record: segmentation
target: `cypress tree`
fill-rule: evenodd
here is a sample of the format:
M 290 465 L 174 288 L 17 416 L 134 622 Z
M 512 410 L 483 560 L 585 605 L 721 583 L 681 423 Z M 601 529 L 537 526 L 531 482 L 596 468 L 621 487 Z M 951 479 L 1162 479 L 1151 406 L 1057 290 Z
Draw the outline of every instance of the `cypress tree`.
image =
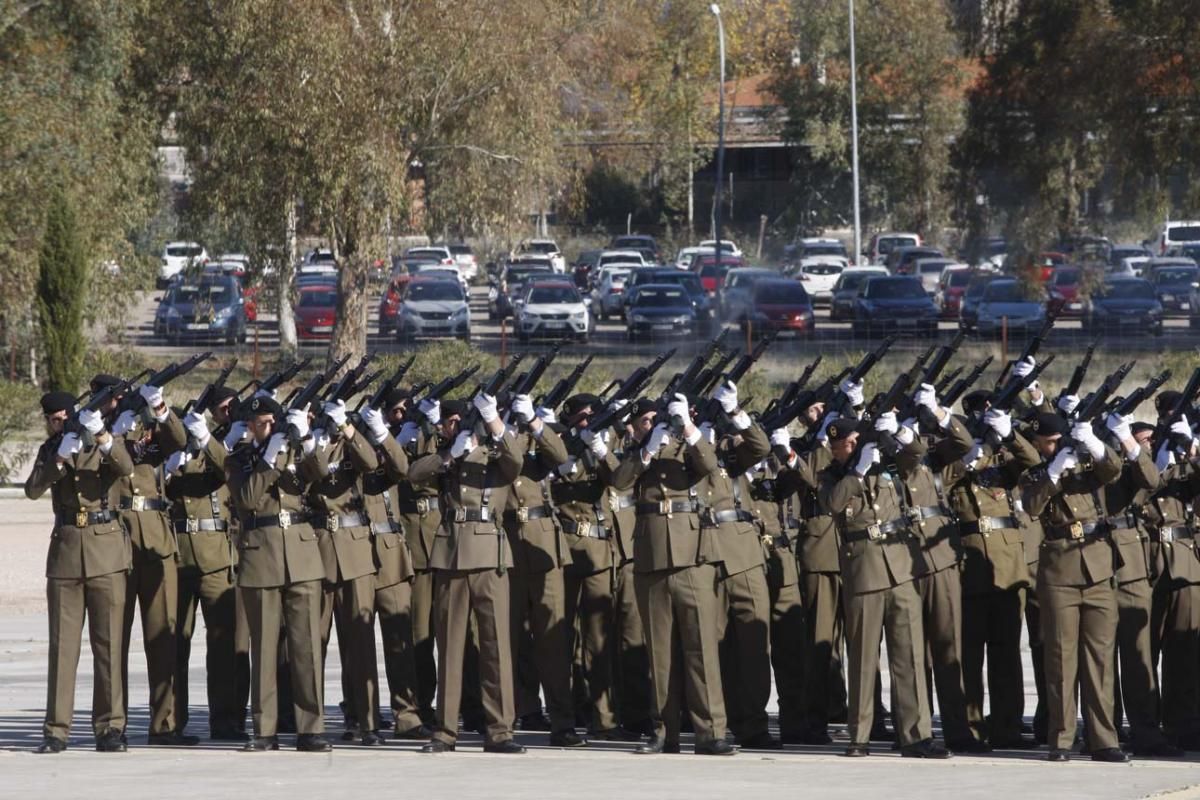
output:
M 62 190 L 56 190 L 49 205 L 39 260 L 36 306 L 44 365 L 44 389 L 76 392 L 83 381 L 83 357 L 85 346 L 83 332 L 84 298 L 87 282 L 87 261 L 72 205 Z

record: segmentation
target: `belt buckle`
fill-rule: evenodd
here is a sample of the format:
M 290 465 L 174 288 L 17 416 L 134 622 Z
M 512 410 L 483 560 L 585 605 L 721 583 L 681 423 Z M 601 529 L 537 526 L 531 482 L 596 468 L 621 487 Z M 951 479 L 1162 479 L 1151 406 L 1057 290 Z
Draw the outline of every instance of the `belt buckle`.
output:
M 145 504 L 146 500 L 145 496 L 135 495 L 131 499 L 130 506 L 131 510 L 140 512 L 145 510 Z
M 516 509 L 516 517 L 518 521 L 523 523 L 529 521 L 529 507 L 521 506 Z
M 415 506 L 418 513 L 422 515 L 429 513 L 430 507 L 429 502 L 429 498 L 423 497 L 416 499 Z
M 912 524 L 920 525 L 924 523 L 924 518 L 920 509 L 916 507 L 911 507 L 906 510 L 906 516 Z
M 669 519 L 672 515 L 672 502 L 669 500 L 662 500 L 658 502 L 659 509 L 659 513 L 668 517 Z
M 1167 529 L 1161 530 L 1159 535 L 1160 543 L 1164 543 L 1169 544 L 1173 542 L 1175 538 L 1174 531 Z
M 292 523 L 291 515 L 289 511 L 281 509 L 278 515 L 279 527 L 284 530 L 288 529 Z
M 185 520 L 185 531 L 189 533 L 194 533 L 200 531 L 199 522 L 200 522 L 198 518 L 188 517 Z
M 454 521 L 457 523 L 465 523 L 467 519 L 466 509 L 462 507 L 454 508 Z
M 1083 524 L 1077 521 L 1070 524 L 1069 528 L 1070 538 L 1077 540 L 1082 539 L 1084 536 Z
M 89 514 L 85 511 L 78 511 L 75 516 L 76 527 L 80 528 L 87 527 Z
M 981 517 L 978 521 L 978 525 L 980 533 L 988 533 L 992 531 L 994 526 L 989 517 Z
M 326 527 L 331 533 L 340 529 L 340 520 L 337 514 L 333 513 L 327 515 Z
M 879 540 L 883 538 L 883 532 L 880 524 L 874 523 L 866 528 L 869 540 Z
M 592 524 L 588 521 L 581 521 L 577 523 L 577 534 L 584 537 L 591 537 Z

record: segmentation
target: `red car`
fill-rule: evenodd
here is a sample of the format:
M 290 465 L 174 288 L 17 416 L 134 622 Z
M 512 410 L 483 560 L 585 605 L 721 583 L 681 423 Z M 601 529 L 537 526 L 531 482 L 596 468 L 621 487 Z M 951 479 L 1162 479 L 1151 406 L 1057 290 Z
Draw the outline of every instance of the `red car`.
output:
M 958 319 L 963 297 L 972 277 L 978 273 L 973 268 L 964 267 L 944 270 L 940 278 L 934 298 L 942 317 L 948 319 Z
M 772 331 L 782 332 L 791 331 L 798 337 L 809 336 L 813 333 L 815 320 L 811 298 L 801 283 L 793 279 L 770 278 L 754 281 L 751 305 L 741 324 L 744 332 L 749 324 L 752 334 L 765 333 Z
M 1049 301 L 1059 304 L 1063 316 L 1078 316 L 1082 314 L 1083 306 L 1079 296 L 1081 277 L 1081 270 L 1075 267 L 1058 267 L 1053 272 L 1047 284 Z
M 741 257 L 725 256 L 720 259 L 719 264 L 715 254 L 699 255 L 693 262 L 692 271 L 697 273 L 700 277 L 702 286 L 707 294 L 715 296 L 719 288 L 723 283 L 726 275 L 730 269 L 739 268 L 746 266 Z
M 1039 254 L 1036 264 L 1040 269 L 1040 281 L 1044 283 L 1049 280 L 1054 270 L 1059 267 L 1064 266 L 1067 262 L 1067 255 L 1063 253 L 1055 251 L 1046 251 Z
M 336 311 L 338 296 L 337 285 L 330 283 L 309 284 L 301 287 L 295 313 L 297 335 L 298 339 L 330 339 L 336 319 Z

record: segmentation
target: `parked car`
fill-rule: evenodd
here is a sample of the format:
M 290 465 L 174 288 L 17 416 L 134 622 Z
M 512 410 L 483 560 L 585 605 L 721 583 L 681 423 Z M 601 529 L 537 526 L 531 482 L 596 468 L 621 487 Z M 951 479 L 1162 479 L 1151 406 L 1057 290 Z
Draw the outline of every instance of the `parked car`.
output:
M 165 288 L 172 279 L 186 270 L 195 266 L 204 264 L 208 259 L 207 251 L 203 246 L 195 242 L 173 241 L 165 244 L 161 258 L 158 278 L 156 284 L 158 288 Z
M 600 250 L 586 250 L 581 252 L 572 266 L 572 272 L 575 285 L 582 291 L 587 292 L 591 290 L 592 279 L 595 274 L 601 252 Z
M 845 244 L 839 239 L 822 237 L 803 238 L 793 246 L 793 259 L 797 261 L 817 257 L 833 257 L 849 261 L 849 255 Z
M 550 257 L 553 271 L 561 274 L 566 272 L 566 262 L 561 250 L 553 240 L 547 239 L 532 239 L 522 242 L 516 251 L 516 255 L 536 254 Z
M 397 317 L 396 338 L 402 342 L 409 342 L 418 337 L 456 337 L 469 341 L 471 320 L 467 295 L 458 281 L 416 276 L 406 286 Z
M 1189 312 L 1191 308 L 1191 298 L 1193 285 L 1200 281 L 1200 269 L 1192 259 L 1178 258 L 1155 258 L 1148 262 L 1142 276 L 1152 281 L 1165 313 Z
M 1044 323 L 1046 308 L 1044 297 L 1030 293 L 1030 289 L 1013 278 L 1001 277 L 988 283 L 979 300 L 975 327 L 980 336 L 998 336 L 1007 325 L 1008 335 L 1031 334 L 1037 331 Z
M 435 262 L 442 266 L 457 268 L 457 262 L 449 246 L 443 245 L 431 245 L 429 246 L 415 247 L 407 249 L 404 255 L 405 259 L 416 259 L 426 262 Z
M 1155 242 L 1157 255 L 1164 256 L 1170 247 L 1186 243 L 1200 242 L 1200 221 L 1167 221 L 1161 226 Z
M 336 283 L 327 282 L 315 282 L 299 286 L 299 295 L 295 310 L 295 320 L 298 339 L 307 340 L 329 339 L 336 321 L 338 290 Z
M 1048 299 L 1055 302 L 1060 309 L 1061 316 L 1080 316 L 1083 311 L 1083 304 L 1080 291 L 1083 278 L 1082 270 L 1078 267 L 1064 266 L 1055 269 L 1053 274 L 1047 284 Z
M 626 282 L 635 267 L 627 265 L 605 266 L 601 267 L 594 283 L 592 294 L 592 310 L 602 320 L 607 320 L 610 315 L 622 315 L 623 294 Z
M 1153 285 L 1149 281 L 1137 278 L 1119 277 L 1108 279 L 1089 296 L 1085 304 L 1081 322 L 1083 329 L 1090 332 L 1115 331 L 1123 333 L 1148 332 L 1160 337 L 1163 333 L 1163 308 Z
M 764 278 L 754 281 L 749 305 L 741 320 L 741 327 L 744 333 L 749 328 L 752 334 L 774 332 L 793 332 L 798 337 L 809 337 L 814 333 L 815 319 L 812 300 L 801 283 L 791 279 L 776 277 Z
M 587 341 L 593 327 L 588 305 L 573 283 L 561 280 L 555 281 L 538 280 L 530 283 L 526 291 L 518 321 L 517 332 L 519 340 L 524 342 L 534 337 L 548 336 L 560 339 L 569 336 L 583 342 Z
M 933 297 L 937 292 L 940 278 L 945 269 L 960 264 L 951 259 L 943 257 L 917 258 L 912 265 L 911 273 L 920 279 L 927 294 Z
M 217 339 L 232 344 L 246 341 L 248 323 L 240 281 L 231 275 L 205 275 L 194 281 L 185 279 L 179 280 L 167 289 L 155 313 L 154 332 L 173 343 L 183 340 Z
M 420 264 L 417 268 L 412 277 L 424 277 L 445 280 L 452 280 L 457 282 L 461 285 L 465 292 L 469 292 L 469 287 L 468 283 L 457 266 L 445 266 L 437 264 Z
M 602 267 L 617 264 L 628 266 L 649 266 L 644 254 L 636 250 L 605 250 L 601 252 L 597 262 L 597 267 Z
M 555 273 L 549 263 L 543 260 L 525 261 L 509 261 L 499 279 L 489 279 L 488 306 L 488 315 L 490 320 L 498 320 L 515 315 L 516 299 L 521 296 L 523 286 L 529 278 L 548 277 Z
M 836 281 L 832 290 L 830 308 L 830 321 L 841 321 L 853 319 L 855 299 L 862 284 L 869 278 L 888 275 L 887 270 L 880 265 L 870 267 L 853 267 L 843 270 Z
M 646 235 L 619 235 L 612 238 L 609 244 L 609 249 L 618 250 L 636 250 L 642 254 L 647 263 L 656 264 L 661 263 L 661 258 L 659 248 L 654 237 Z
M 713 248 L 699 247 L 686 247 L 680 249 L 677 254 L 674 263 L 675 268 L 681 270 L 691 270 L 694 259 L 698 256 L 704 254 L 712 254 L 716 252 Z
M 934 295 L 934 300 L 943 319 L 956 319 L 959 315 L 962 298 L 972 277 L 980 273 L 975 269 L 965 266 L 951 266 L 945 269 L 939 277 L 937 288 Z
M 926 246 L 896 246 L 889 252 L 884 264 L 892 275 L 906 275 L 913 274 L 913 266 L 918 259 L 925 258 L 945 258 L 945 254 L 940 249 Z
M 919 279 L 911 276 L 876 276 L 863 281 L 855 300 L 852 329 L 855 336 L 870 336 L 893 332 L 908 332 L 931 336 L 937 335 L 938 310 L 924 290 Z
M 978 306 L 989 283 L 1002 276 L 991 272 L 978 272 L 972 275 L 961 297 L 959 311 L 959 329 L 969 332 L 976 330 L 978 319 Z
M 1193 243 L 1187 243 L 1180 245 L 1175 245 L 1168 248 L 1167 257 L 1187 258 L 1200 263 L 1200 241 Z
M 883 232 L 873 235 L 863 254 L 868 259 L 868 264 L 881 265 L 885 262 L 890 252 L 897 247 L 921 246 L 921 236 L 915 233 L 895 232 Z
M 830 305 L 832 301 L 833 289 L 838 279 L 847 267 L 844 263 L 833 263 L 821 257 L 804 260 L 812 263 L 802 263 L 793 274 L 803 285 L 815 305 Z
M 736 243 L 726 238 L 722 238 L 721 243 L 721 254 L 728 257 L 742 258 L 744 254 Z M 703 240 L 699 243 L 699 247 L 709 249 L 714 255 L 716 252 L 716 240 Z
M 770 269 L 744 267 L 729 270 L 722 283 L 718 296 L 718 302 L 724 321 L 740 322 L 747 313 L 752 301 L 752 292 L 755 282 L 760 279 L 781 277 L 779 273 Z
M 1115 268 L 1128 258 L 1150 258 L 1153 254 L 1149 248 L 1142 244 L 1132 243 L 1115 243 L 1110 247 L 1108 255 L 1108 262 L 1111 268 Z
M 323 248 L 314 248 L 307 253 L 297 269 L 297 274 L 315 274 L 322 273 L 333 274 L 337 272 L 337 264 L 335 256 L 331 249 Z
M 698 329 L 702 335 L 712 335 L 720 325 L 718 320 L 714 301 L 704 290 L 699 278 L 696 274 L 672 268 L 646 268 L 632 271 L 631 278 L 635 280 L 632 286 L 627 282 L 625 290 L 624 302 L 626 306 L 636 297 L 639 287 L 649 284 L 666 284 L 679 285 L 686 289 L 691 299 L 693 308 L 696 315 Z
M 738 257 L 726 256 L 718 259 L 715 253 L 699 255 L 693 261 L 692 271 L 700 277 L 704 290 L 709 294 L 715 296 L 722 285 L 726 275 L 730 270 L 745 266 L 744 261 Z
M 475 280 L 478 274 L 478 264 L 476 256 L 470 246 L 464 243 L 444 245 L 449 249 L 458 269 L 464 280 L 468 284 Z
M 682 286 L 667 284 L 650 284 L 640 288 L 636 302 L 630 307 L 627 316 L 627 337 L 631 342 L 646 337 L 692 336 L 696 329 L 696 318 L 689 293 Z
M 1055 269 L 1067 265 L 1069 260 L 1067 254 L 1057 251 L 1046 251 L 1039 254 L 1036 264 L 1040 270 L 1037 276 L 1038 280 L 1044 284 L 1049 281 Z

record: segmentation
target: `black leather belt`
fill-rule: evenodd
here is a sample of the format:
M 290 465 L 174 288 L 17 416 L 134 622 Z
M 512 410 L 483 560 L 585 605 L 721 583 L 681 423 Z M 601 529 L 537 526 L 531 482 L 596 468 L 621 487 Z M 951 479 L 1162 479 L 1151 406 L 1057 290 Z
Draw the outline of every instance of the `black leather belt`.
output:
M 185 519 L 176 519 L 172 521 L 174 531 L 178 534 L 189 534 L 197 532 L 205 532 L 226 531 L 228 527 L 228 521 L 209 518 L 204 519 L 189 517 Z
M 804 522 L 794 517 L 787 517 L 784 521 L 783 525 L 786 530 L 799 530 L 804 526 Z
M 612 501 L 613 510 L 618 511 L 635 506 L 637 503 L 635 495 L 631 493 L 631 494 L 617 496 Z
M 486 522 L 495 520 L 491 511 L 489 508 L 456 508 L 452 510 L 452 521 L 456 523 L 471 522 Z
M 976 521 L 963 521 L 959 523 L 960 533 L 964 535 L 973 534 L 984 534 L 996 530 L 1008 529 L 1015 530 L 1019 529 L 1018 521 L 1012 515 L 1003 517 L 982 517 Z
M 866 528 L 846 532 L 842 537 L 848 542 L 867 540 L 881 541 L 896 538 L 892 535 L 900 532 L 907 531 L 909 524 L 908 520 L 903 518 L 870 526 Z
M 952 514 L 948 510 L 941 506 L 931 506 L 927 507 L 913 507 L 908 510 L 909 517 L 914 521 L 927 519 L 935 517 L 942 517 L 951 518 Z
M 1151 537 L 1160 543 L 1168 543 L 1181 539 L 1191 539 L 1194 535 L 1193 529 L 1187 526 L 1173 526 L 1159 529 L 1156 536 Z
M 369 526 L 370 522 L 366 515 L 361 513 L 345 514 L 328 513 L 323 515 L 315 515 L 313 519 L 320 524 L 326 530 L 333 532 L 342 528 L 363 527 Z
M 372 522 L 370 525 L 371 532 L 375 534 L 398 534 L 403 532 L 401 527 L 398 523 L 390 521 L 384 522 Z
M 702 527 L 715 527 L 721 524 L 736 522 L 753 522 L 754 518 L 752 514 L 746 511 L 739 509 L 731 509 L 719 511 L 714 511 L 710 509 L 706 509 L 701 515 Z
M 1086 523 L 1077 522 L 1064 526 L 1045 526 L 1045 538 L 1049 540 L 1094 540 L 1098 539 L 1108 532 L 1109 528 L 1105 522 L 1101 521 Z
M 519 522 L 524 522 L 529 520 L 551 518 L 554 516 L 555 512 L 552 506 L 546 505 L 541 506 L 527 507 L 520 507 L 514 510 L 509 510 L 505 512 L 509 519 L 513 519 Z
M 398 505 L 400 513 L 409 514 L 427 514 L 431 512 L 440 510 L 440 504 L 437 497 L 427 497 L 423 498 L 418 498 L 414 501 L 401 501 Z
M 114 521 L 118 515 L 112 510 L 91 511 L 78 511 L 73 514 L 56 514 L 54 523 L 58 526 L 72 526 L 81 528 L 91 525 L 105 524 Z
M 310 513 L 302 511 L 282 511 L 277 515 L 262 515 L 252 514 L 242 519 L 242 526 L 244 530 L 250 530 L 262 528 L 277 527 L 285 529 L 295 525 L 309 522 L 313 518 Z
M 1138 520 L 1133 514 L 1125 514 L 1107 517 L 1105 521 L 1111 530 L 1137 529 L 1138 525 Z
M 126 496 L 121 496 L 118 507 L 122 510 L 147 511 L 164 511 L 169 509 L 169 505 L 164 499 L 137 495 L 132 497 Z
M 609 538 L 609 530 L 599 523 L 587 522 L 580 522 L 568 517 L 562 517 L 560 523 L 564 532 L 582 537 L 599 539 L 604 540 Z
M 640 514 L 669 515 L 676 513 L 695 513 L 698 509 L 698 504 L 695 500 L 669 501 L 643 502 L 636 503 L 636 512 Z

